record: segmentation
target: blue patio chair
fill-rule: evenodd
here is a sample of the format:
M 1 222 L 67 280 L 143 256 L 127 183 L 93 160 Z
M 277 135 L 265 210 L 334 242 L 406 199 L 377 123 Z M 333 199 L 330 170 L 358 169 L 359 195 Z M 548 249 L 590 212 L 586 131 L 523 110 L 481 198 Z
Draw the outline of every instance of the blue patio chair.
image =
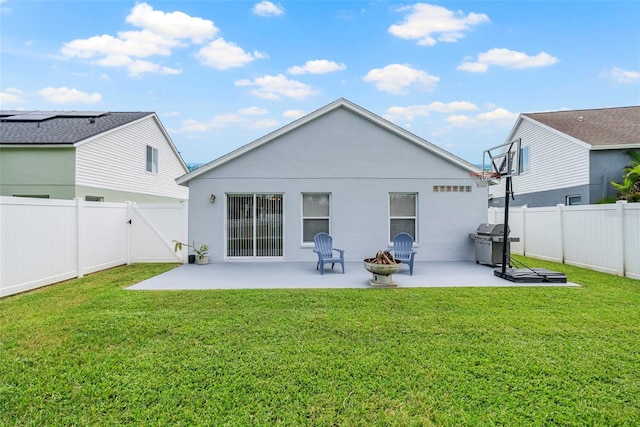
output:
M 412 236 L 407 233 L 400 233 L 393 237 L 393 247 L 392 251 L 395 259 L 400 261 L 405 264 L 409 264 L 410 275 L 414 274 L 413 273 L 413 269 L 414 257 L 417 252 L 413 248 L 413 244 L 414 240 Z
M 314 235 L 314 241 L 315 247 L 314 252 L 318 254 L 318 261 L 316 269 L 320 269 L 321 276 L 324 272 L 324 263 L 331 263 L 332 269 L 336 263 L 340 263 L 342 267 L 342 272 L 344 275 L 344 250 L 335 248 L 332 245 L 332 237 L 326 233 L 322 232 Z M 339 252 L 339 257 L 334 256 L 334 252 Z

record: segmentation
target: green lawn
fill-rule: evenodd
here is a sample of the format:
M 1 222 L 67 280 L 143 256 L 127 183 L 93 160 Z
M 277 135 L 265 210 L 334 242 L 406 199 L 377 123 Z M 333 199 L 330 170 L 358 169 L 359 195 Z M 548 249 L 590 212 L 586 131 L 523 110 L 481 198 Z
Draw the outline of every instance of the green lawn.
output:
M 524 258 L 527 264 L 565 272 L 570 280 L 584 287 L 289 290 L 188 291 L 123 291 L 126 286 L 170 269 L 172 265 L 144 264 L 120 267 L 21 295 L 0 299 L 0 426 L 136 425 L 189 426 L 195 425 L 486 426 L 631 426 L 640 424 L 640 281 Z

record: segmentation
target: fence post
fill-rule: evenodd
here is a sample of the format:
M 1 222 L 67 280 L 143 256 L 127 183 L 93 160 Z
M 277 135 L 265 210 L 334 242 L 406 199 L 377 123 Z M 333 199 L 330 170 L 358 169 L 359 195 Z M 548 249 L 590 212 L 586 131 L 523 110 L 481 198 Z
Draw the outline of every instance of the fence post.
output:
M 84 277 L 83 271 L 82 254 L 83 250 L 82 246 L 83 230 L 83 223 L 82 219 L 84 206 L 83 199 L 79 198 L 74 198 L 75 203 L 76 217 L 76 243 L 75 247 L 76 253 L 76 274 L 78 278 Z
M 521 206 L 522 210 L 522 231 L 521 244 L 523 255 L 525 257 L 527 253 L 526 248 L 526 239 L 525 237 L 527 233 L 526 232 L 526 214 L 528 206 L 529 205 L 525 204 Z
M 617 231 L 620 237 L 619 256 L 615 257 L 618 259 L 618 264 L 616 267 L 617 274 L 620 276 L 625 277 L 626 273 L 625 258 L 625 230 L 624 226 L 625 220 L 625 207 L 628 201 L 624 200 L 617 200 L 616 203 L 616 217 L 618 221 Z
M 563 220 L 564 212 L 564 204 L 557 204 L 557 217 L 559 229 L 559 236 L 560 240 L 559 245 L 560 256 L 558 262 L 564 264 L 565 258 L 564 259 L 565 253 L 565 247 L 564 243 L 565 239 L 564 234 Z
M 134 202 L 126 201 L 127 209 L 127 215 L 129 219 L 128 223 L 127 232 L 127 247 L 126 264 L 131 266 L 132 262 L 131 260 L 132 258 L 131 254 L 132 250 L 132 230 L 133 224 L 134 206 Z

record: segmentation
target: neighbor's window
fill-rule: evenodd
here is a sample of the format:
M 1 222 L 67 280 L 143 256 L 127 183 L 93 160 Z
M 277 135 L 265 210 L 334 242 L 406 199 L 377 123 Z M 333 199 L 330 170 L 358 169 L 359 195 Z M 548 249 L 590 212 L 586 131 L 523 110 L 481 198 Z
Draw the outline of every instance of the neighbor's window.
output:
M 529 162 L 529 146 L 525 146 L 520 148 L 520 168 L 519 173 L 524 173 L 529 172 L 530 163 Z
M 566 203 L 564 203 L 568 206 L 575 205 L 580 205 L 581 203 L 581 195 L 568 195 L 570 196 L 566 196 Z
M 302 213 L 303 243 L 312 243 L 315 235 L 321 232 L 330 233 L 330 193 L 302 193 Z
M 86 196 L 85 197 L 85 201 L 98 202 L 102 202 L 104 201 L 104 197 L 102 196 L 92 196 L 88 195 Z
M 416 241 L 417 229 L 417 193 L 389 193 L 389 241 L 391 242 L 396 234 L 403 232 L 410 234 Z
M 155 148 L 150 146 L 146 146 L 146 172 L 158 173 L 158 150 Z

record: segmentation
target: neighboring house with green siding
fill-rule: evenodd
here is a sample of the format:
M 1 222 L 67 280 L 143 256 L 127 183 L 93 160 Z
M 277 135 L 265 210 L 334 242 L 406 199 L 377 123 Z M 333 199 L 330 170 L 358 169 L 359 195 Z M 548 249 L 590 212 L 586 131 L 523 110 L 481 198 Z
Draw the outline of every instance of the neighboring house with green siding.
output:
M 156 114 L 152 112 L 37 111 L 4 111 L 0 112 L 0 196 L 36 197 L 58 199 L 80 198 L 89 201 L 177 202 L 188 199 L 188 189 L 176 183 L 174 179 L 187 173 L 188 169 Z

